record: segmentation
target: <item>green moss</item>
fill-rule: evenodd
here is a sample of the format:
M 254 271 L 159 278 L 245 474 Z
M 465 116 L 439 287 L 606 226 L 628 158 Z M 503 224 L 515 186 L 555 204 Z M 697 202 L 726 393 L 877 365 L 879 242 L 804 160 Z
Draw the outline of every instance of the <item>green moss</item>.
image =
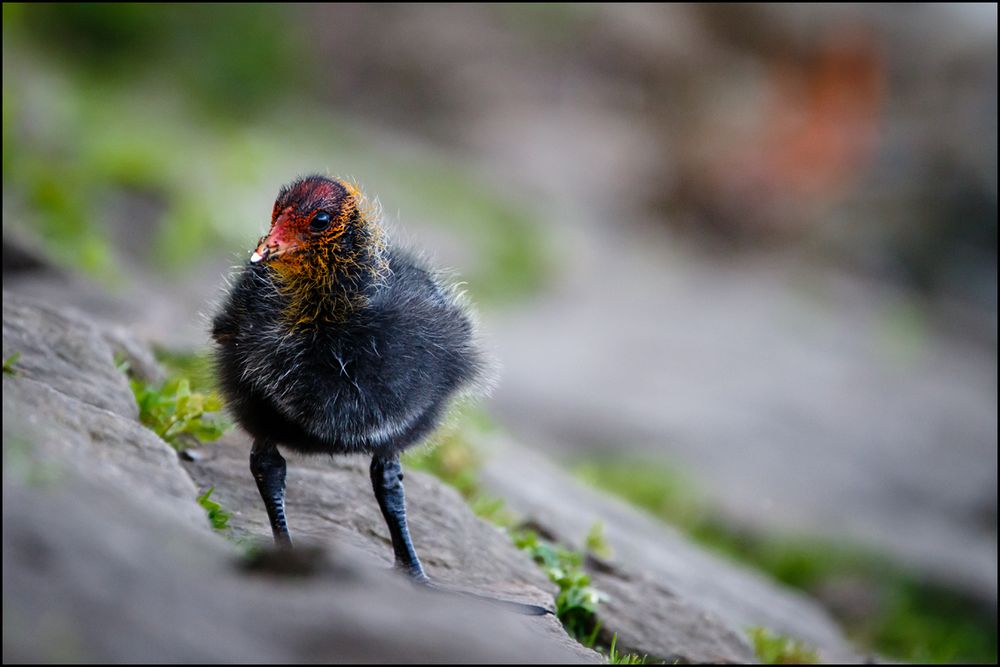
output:
M 243 117 L 286 93 L 301 93 L 308 84 L 320 85 L 314 78 L 319 66 L 314 50 L 295 37 L 292 21 L 295 8 L 263 5 L 249 6 L 216 4 L 181 6 L 116 3 L 36 5 L 20 8 L 16 24 L 18 36 L 57 59 L 61 65 L 87 77 L 107 79 L 129 86 L 154 70 L 164 86 L 179 86 L 203 108 L 214 113 L 232 113 L 236 108 Z M 8 32 L 6 22 L 8 14 L 5 6 L 5 39 Z
M 139 410 L 139 421 L 176 449 L 181 450 L 202 442 L 214 441 L 231 429 L 233 425 L 221 416 L 222 400 L 215 391 L 204 392 L 192 390 L 191 382 L 186 376 L 174 375 L 161 383 L 151 384 L 134 377 L 129 379 Z M 129 374 L 130 370 L 128 362 L 122 361 L 117 364 L 120 371 Z
M 201 507 L 205 509 L 213 529 L 223 531 L 229 528 L 228 524 L 231 514 L 222 509 L 221 505 L 209 498 L 216 488 L 212 486 L 203 494 L 197 497 L 197 501 Z
M 980 663 L 997 663 L 997 627 L 995 614 L 963 596 L 903 574 L 895 574 L 887 583 L 883 597 L 883 604 L 871 627 L 858 628 L 857 633 L 888 655 L 900 656 L 915 662 Z
M 95 199 L 96 193 L 88 175 L 69 159 L 57 164 L 44 164 L 41 160 L 30 158 L 23 161 L 15 177 L 21 187 L 25 210 L 23 223 L 44 241 L 49 252 L 57 262 L 97 277 L 109 283 L 115 282 L 119 277 L 110 243 L 104 231 L 94 223 L 96 206 Z
M 161 222 L 156 228 L 152 259 L 156 267 L 167 272 L 176 271 L 208 255 L 213 248 L 218 248 L 224 239 L 220 231 L 211 224 L 205 224 L 210 215 L 206 210 L 207 203 L 199 197 L 184 196 L 176 198 Z
M 476 433 L 482 434 L 493 428 L 487 416 L 483 413 L 467 408 L 458 421 L 454 421 L 442 428 L 427 445 L 404 453 L 402 460 L 404 466 L 431 474 L 459 491 L 476 515 L 500 527 L 512 527 L 516 522 L 516 517 L 506 509 L 504 501 L 482 491 L 479 476 L 482 460 L 481 453 L 470 443 L 470 436 Z
M 798 536 L 762 536 L 738 530 L 722 520 L 707 501 L 677 471 L 654 461 L 617 459 L 583 462 L 574 469 L 583 481 L 621 497 L 683 530 L 698 542 L 730 558 L 753 566 L 782 582 L 822 598 L 823 592 L 841 582 L 856 582 L 873 594 L 874 608 L 860 615 L 840 617 L 850 635 L 867 649 L 902 660 L 949 662 L 954 661 L 995 662 L 997 658 L 996 614 L 960 594 L 929 583 L 868 550 L 838 542 Z
M 685 527 L 695 526 L 707 518 L 706 507 L 689 481 L 676 471 L 653 462 L 634 460 L 603 460 L 584 462 L 575 465 L 574 472 L 579 478 L 591 485 L 614 493 L 660 517 L 668 519 Z
M 17 374 L 17 370 L 15 366 L 20 357 L 20 352 L 14 352 L 14 353 L 5 358 L 3 362 L 3 374 L 13 376 Z
M 602 559 L 609 560 L 613 557 L 613 551 L 604 534 L 604 527 L 603 522 L 598 521 L 590 529 L 585 539 L 585 546 L 587 551 Z
M 192 391 L 211 393 L 217 391 L 217 380 L 211 355 L 206 351 L 193 352 L 187 351 L 175 351 L 164 348 L 157 348 L 154 352 L 157 360 L 164 368 L 168 376 L 186 378 L 189 382 Z
M 758 660 L 763 664 L 818 664 L 819 659 L 815 651 L 810 649 L 803 644 L 789 638 L 774 634 L 761 627 L 753 627 L 748 632 Z
M 570 635 L 581 641 L 592 634 L 596 621 L 597 606 L 603 598 L 602 594 L 591 586 L 590 576 L 583 570 L 583 554 L 565 548 L 542 539 L 538 535 L 535 531 L 522 529 L 513 532 L 511 536 L 515 546 L 524 551 L 541 567 L 551 581 L 560 588 L 556 598 L 556 613 Z
M 435 439 L 432 445 L 404 454 L 403 466 L 430 473 L 458 490 L 478 516 L 508 531 L 515 546 L 529 555 L 558 587 L 555 603 L 556 613 L 569 634 L 585 645 L 606 651 L 608 647 L 595 646 L 599 627 L 595 613 L 603 597 L 591 584 L 590 577 L 583 568 L 584 554 L 541 538 L 536 531 L 520 527 L 518 517 L 505 508 L 503 500 L 483 493 L 478 475 L 482 464 L 482 455 L 472 443 L 473 438 L 495 429 L 486 413 L 468 410 Z M 596 554 L 608 555 L 610 548 L 603 537 L 603 525 L 596 523 L 588 533 L 587 548 Z M 611 650 L 622 664 L 644 664 L 644 659 L 626 654 L 619 655 Z
M 619 653 L 617 650 L 617 633 L 615 633 L 608 649 L 608 660 L 609 664 L 642 665 L 648 664 L 648 657 L 629 653 Z
M 475 300 L 501 304 L 535 292 L 544 284 L 547 276 L 546 266 L 551 253 L 543 227 L 517 197 L 503 196 L 471 178 L 463 171 L 435 160 L 425 160 L 420 163 L 397 165 L 387 186 L 388 193 L 398 200 L 408 204 L 407 212 L 459 232 L 470 243 L 478 258 L 475 271 L 462 277 Z
M 450 427 L 436 435 L 433 442 L 420 448 L 408 451 L 403 455 L 402 463 L 407 467 L 428 472 L 456 489 L 469 501 L 480 493 L 478 472 L 481 462 L 478 452 L 468 443 L 460 429 Z

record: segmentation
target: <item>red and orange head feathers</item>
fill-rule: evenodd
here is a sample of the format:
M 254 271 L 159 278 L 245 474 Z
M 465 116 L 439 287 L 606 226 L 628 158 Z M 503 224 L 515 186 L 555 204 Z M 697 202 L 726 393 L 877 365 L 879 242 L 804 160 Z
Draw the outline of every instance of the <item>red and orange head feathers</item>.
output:
M 274 205 L 270 230 L 260 241 L 249 261 L 263 264 L 273 271 L 278 288 L 289 300 L 286 316 L 294 323 L 307 323 L 323 317 L 336 319 L 352 308 L 366 303 L 371 289 L 387 274 L 388 268 L 378 210 L 355 186 L 345 181 L 319 176 L 309 176 L 298 180 L 281 189 Z
M 363 240 L 365 227 L 378 222 L 365 219 L 368 206 L 357 188 L 346 182 L 319 176 L 310 176 L 296 181 L 281 190 L 274 204 L 270 232 L 261 240 L 250 262 L 273 262 L 284 256 L 283 263 L 304 261 L 307 255 L 335 255 L 340 245 L 346 256 L 353 254 L 355 243 Z

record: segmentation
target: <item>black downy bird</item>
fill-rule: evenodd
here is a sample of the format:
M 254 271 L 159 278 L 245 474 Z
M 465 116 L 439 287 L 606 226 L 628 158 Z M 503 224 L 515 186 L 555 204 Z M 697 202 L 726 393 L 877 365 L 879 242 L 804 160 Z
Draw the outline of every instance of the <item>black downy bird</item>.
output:
M 292 545 L 284 508 L 286 465 L 278 446 L 308 454 L 371 454 L 370 476 L 376 498 L 389 529 L 397 566 L 419 583 L 429 581 L 412 544 L 407 523 L 399 453 L 424 439 L 438 424 L 453 397 L 488 382 L 488 362 L 477 346 L 474 322 L 464 301 L 417 258 L 387 244 L 377 210 L 352 183 L 320 176 L 308 176 L 282 188 L 273 207 L 270 230 L 237 276 L 212 326 L 220 385 L 234 419 L 254 437 L 249 464 L 266 508 L 276 543 Z M 526 614 L 546 611 L 529 605 L 517 605 Z

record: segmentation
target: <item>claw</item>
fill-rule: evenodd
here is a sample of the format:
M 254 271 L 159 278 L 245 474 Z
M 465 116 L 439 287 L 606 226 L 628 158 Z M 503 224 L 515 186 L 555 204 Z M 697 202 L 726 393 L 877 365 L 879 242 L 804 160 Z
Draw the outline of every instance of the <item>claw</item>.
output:
M 551 609 L 537 605 L 517 602 L 460 590 L 452 590 L 441 586 L 425 578 L 421 583 L 428 588 L 435 591 L 447 594 L 474 598 L 505 609 L 511 612 L 523 615 L 532 616 L 542 616 L 554 613 Z

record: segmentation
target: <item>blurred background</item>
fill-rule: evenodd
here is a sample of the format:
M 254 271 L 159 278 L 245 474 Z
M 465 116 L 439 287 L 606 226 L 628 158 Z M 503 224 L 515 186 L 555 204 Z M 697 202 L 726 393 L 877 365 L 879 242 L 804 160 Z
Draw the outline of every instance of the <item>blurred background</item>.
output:
M 169 351 L 203 350 L 208 316 L 230 266 L 243 262 L 265 228 L 277 188 L 295 176 L 315 172 L 352 177 L 382 202 L 393 237 L 454 269 L 483 312 L 484 329 L 505 370 L 486 409 L 500 426 L 592 483 L 655 512 L 702 543 L 819 597 L 860 643 L 897 659 L 996 660 L 997 554 L 997 5 L 842 6 L 726 5 L 31 6 L 3 4 L 3 270 L 44 258 L 114 293 L 124 306 L 113 315 Z M 61 290 L 36 287 L 57 303 Z

